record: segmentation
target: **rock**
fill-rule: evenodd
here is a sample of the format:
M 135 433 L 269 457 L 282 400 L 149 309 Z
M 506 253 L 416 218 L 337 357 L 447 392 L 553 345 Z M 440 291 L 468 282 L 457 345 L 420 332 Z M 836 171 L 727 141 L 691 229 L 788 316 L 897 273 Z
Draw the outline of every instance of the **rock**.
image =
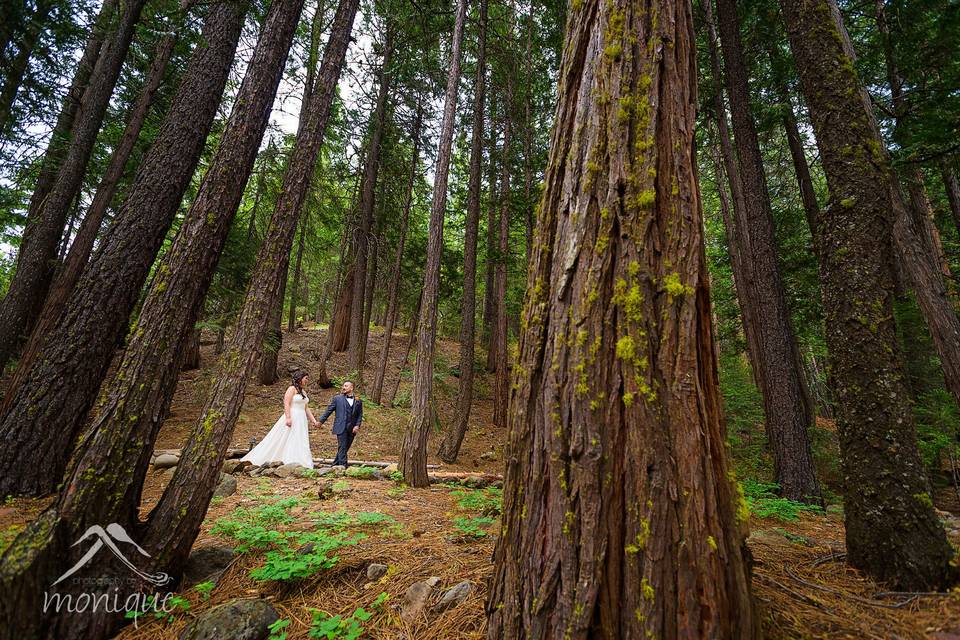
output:
M 163 469 L 175 467 L 179 461 L 179 457 L 172 454 L 159 454 L 156 458 L 153 464 L 156 469 Z
M 225 475 L 221 480 L 214 492 L 213 497 L 224 498 L 234 494 L 237 489 L 237 480 L 235 476 L 229 475 Z
M 264 469 L 258 466 L 253 466 L 246 471 L 250 477 L 258 477 L 263 473 Z
M 168 468 L 164 472 L 164 476 L 165 480 L 169 482 L 173 477 L 176 471 L 176 466 Z
M 277 468 L 285 464 L 281 461 L 270 461 L 261 466 L 265 468 L 270 469 Z
M 346 471 L 346 466 L 342 465 L 333 465 L 330 470 L 334 473 L 342 473 Z
M 445 592 L 440 601 L 434 608 L 437 611 L 443 611 L 454 608 L 463 603 L 473 590 L 473 584 L 468 580 L 464 580 Z
M 490 461 L 494 461 L 497 459 L 497 455 L 495 451 L 491 450 L 480 455 L 481 459 Z
M 432 588 L 436 587 L 441 581 L 440 577 L 432 576 L 423 581 Z
M 179 640 L 219 640 L 227 638 L 234 640 L 265 640 L 270 634 L 269 626 L 279 619 L 278 613 L 270 603 L 261 599 L 235 599 L 210 609 L 197 617 L 179 636 Z
M 183 586 L 185 588 L 201 582 L 208 581 L 217 582 L 225 569 L 233 559 L 234 553 L 230 546 L 216 544 L 198 548 L 192 551 L 189 556 L 184 571 Z
M 748 544 L 761 544 L 784 547 L 791 545 L 791 542 L 786 539 L 783 535 L 776 531 L 764 530 L 756 530 L 751 532 L 747 539 Z
M 399 470 L 397 463 L 391 463 L 381 470 L 384 477 L 388 477 Z
M 222 469 L 222 473 L 231 474 L 240 473 L 253 466 L 252 462 L 248 460 L 241 461 L 237 459 L 229 459 L 224 462 Z
M 416 619 L 425 609 L 434 588 L 439 581 L 438 577 L 434 583 L 432 579 L 417 582 L 411 585 L 406 592 L 401 607 L 401 618 L 408 623 Z
M 836 514 L 843 515 L 843 506 L 838 504 L 831 504 L 826 507 L 825 511 L 829 514 Z
M 367 569 L 367 578 L 372 581 L 377 580 L 385 575 L 388 571 L 388 565 L 377 563 L 371 563 Z
M 275 475 L 280 478 L 285 478 L 291 476 L 298 470 L 304 469 L 303 465 L 294 462 L 281 465 L 274 470 Z
M 332 488 L 332 492 L 334 496 L 339 497 L 345 497 L 349 495 L 353 492 L 353 488 L 345 482 L 339 482 L 333 484 Z

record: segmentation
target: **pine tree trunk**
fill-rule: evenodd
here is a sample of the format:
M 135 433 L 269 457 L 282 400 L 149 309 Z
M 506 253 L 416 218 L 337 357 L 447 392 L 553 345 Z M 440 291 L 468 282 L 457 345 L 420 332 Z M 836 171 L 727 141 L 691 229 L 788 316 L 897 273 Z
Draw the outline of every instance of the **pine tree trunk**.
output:
M 279 377 L 278 367 L 279 353 L 282 347 L 283 339 L 282 325 L 283 305 L 289 277 L 285 272 L 279 284 L 279 289 L 272 292 L 268 327 L 262 347 L 262 353 L 258 365 L 257 379 L 262 386 L 269 386 L 278 381 Z
M 300 224 L 300 230 L 294 267 L 293 278 L 293 285 L 290 289 L 290 306 L 288 318 L 288 332 L 294 332 L 297 327 L 297 314 L 299 287 L 302 274 L 301 270 L 303 254 L 305 246 L 305 231 L 307 223 L 307 217 L 306 214 Z
M 950 585 L 954 571 L 949 565 L 953 553 L 930 502 L 916 439 L 893 318 L 892 298 L 894 249 L 890 235 L 905 206 L 866 93 L 852 63 L 854 55 L 834 0 L 782 0 L 780 4 L 817 141 L 832 200 L 821 212 L 820 266 L 832 384 L 838 411 L 841 457 L 846 489 L 844 507 L 848 563 L 897 589 L 924 591 Z
M 343 279 L 341 290 L 336 302 L 331 323 L 331 348 L 333 352 L 342 352 L 348 349 L 350 341 L 350 318 L 353 301 L 355 297 L 354 282 L 354 272 L 355 266 L 352 262 L 352 245 L 347 257 L 350 264 Z
M 116 27 L 100 53 L 78 108 L 82 116 L 73 123 L 71 139 L 52 186 L 25 229 L 20 245 L 15 272 L 6 295 L 0 304 L 0 367 L 4 366 L 17 352 L 22 342 L 32 329 L 49 288 L 56 263 L 58 247 L 64 232 L 68 213 L 79 192 L 90 156 L 143 7 L 147 0 L 130 0 L 124 4 Z
M 507 276 L 507 265 L 510 257 L 509 244 L 509 221 L 511 205 L 510 163 L 512 142 L 513 76 L 508 68 L 507 73 L 503 108 L 504 114 L 504 127 L 501 170 L 499 223 L 497 259 L 494 280 L 494 305 L 495 309 L 494 324 L 495 328 L 491 342 L 495 356 L 495 381 L 493 421 L 494 426 L 506 430 L 508 417 L 506 400 L 509 396 L 508 329 L 506 302 Z M 513 42 L 512 20 L 508 27 L 508 43 Z
M 468 427 L 473 397 L 475 350 L 477 251 L 481 193 L 485 108 L 486 52 L 486 34 L 488 14 L 487 0 L 480 0 L 477 30 L 478 48 L 476 63 L 477 69 L 474 87 L 473 126 L 469 164 L 468 197 L 464 244 L 464 272 L 462 318 L 459 357 L 459 380 L 456 421 L 447 430 L 436 455 L 446 463 L 455 463 Z
M 781 88 L 779 98 L 782 104 L 783 114 L 782 120 L 788 143 L 794 168 L 802 203 L 810 232 L 814 243 L 818 235 L 817 226 L 817 220 L 819 216 L 819 206 L 804 147 L 802 138 L 790 98 L 785 88 Z
M 209 392 L 200 418 L 194 426 L 176 472 L 159 503 L 150 516 L 146 547 L 151 550 L 158 566 L 168 567 L 175 576 L 187 559 L 209 505 L 243 400 L 247 381 L 256 363 L 257 354 L 267 329 L 271 300 L 267 295 L 285 277 L 298 219 L 309 189 L 331 111 L 331 107 L 351 36 L 353 22 L 359 4 L 358 0 L 341 0 L 333 20 L 314 89 L 311 94 L 309 114 L 297 137 L 284 176 L 282 189 L 252 275 L 243 308 L 229 346 L 218 364 L 219 377 Z
M 447 195 L 447 187 L 461 63 L 461 52 L 467 5 L 467 0 L 458 0 L 452 40 L 443 117 L 438 147 L 428 239 L 419 327 L 418 349 L 411 400 L 411 416 L 401 446 L 399 468 L 409 486 L 420 488 L 429 486 L 426 466 L 427 440 L 435 418 L 433 402 L 433 372 L 440 271 L 443 243 L 443 229 Z
M 201 331 L 197 327 L 189 331 L 184 347 L 185 354 L 181 370 L 186 371 L 195 370 L 201 367 L 201 355 L 200 346 Z
M 406 344 L 403 357 L 400 363 L 392 390 L 389 395 L 384 404 L 388 407 L 393 407 L 402 377 L 403 370 L 406 370 L 409 360 L 412 347 L 417 337 L 422 303 L 422 294 L 418 298 L 417 304 L 411 315 Z
M 29 18 L 19 43 L 16 55 L 11 61 L 5 59 L 8 52 L 6 46 L 0 47 L 0 51 L 4 51 L 4 58 L 0 60 L 5 70 L 3 86 L 0 90 L 0 133 L 5 132 L 10 114 L 33 52 L 40 35 L 47 26 L 47 19 L 53 6 L 52 0 L 38 0 Z
M 494 555 L 494 570 L 488 602 L 488 638 L 756 638 L 760 633 L 752 599 L 743 524 L 725 453 L 725 434 L 710 324 L 710 307 L 695 156 L 696 54 L 691 3 L 682 1 L 586 0 L 571 10 L 561 67 L 556 116 L 530 268 L 510 409 L 503 522 Z
M 35 361 L 16 388 L 10 389 L 9 408 L 0 420 L 0 460 L 7 471 L 0 479 L 0 494 L 24 493 L 34 495 L 49 493 L 58 485 L 75 440 L 96 397 L 120 338 L 127 333 L 129 318 L 198 161 L 218 107 L 235 52 L 246 8 L 233 2 L 213 4 L 204 26 L 203 43 L 197 47 L 155 142 L 144 159 L 129 192 L 100 248 L 78 283 L 54 331 L 44 338 Z M 161 267 L 156 274 L 154 286 L 162 286 L 169 274 Z
M 764 380 L 762 387 L 768 444 L 773 456 L 775 478 L 782 496 L 793 500 L 822 503 L 819 484 L 816 478 L 808 432 L 814 423 L 814 415 L 803 373 L 803 366 L 792 325 L 777 258 L 777 249 L 772 212 L 759 142 L 751 109 L 746 63 L 744 59 L 735 0 L 716 0 L 726 83 L 730 103 L 735 145 L 745 199 L 745 221 L 749 236 L 749 253 L 753 267 L 753 290 L 748 297 L 756 312 L 759 352 Z
M 385 127 L 391 76 L 390 68 L 392 53 L 392 29 L 388 23 L 385 36 L 384 51 L 378 75 L 378 91 L 375 109 L 370 121 L 370 138 L 368 144 L 361 193 L 358 232 L 356 236 L 352 287 L 353 293 L 350 316 L 350 346 L 349 361 L 352 369 L 356 370 L 359 386 L 363 385 L 363 371 L 369 327 L 364 321 L 366 310 L 369 247 L 372 234 L 382 138 Z
M 532 201 L 532 143 L 531 139 L 533 128 L 531 116 L 531 105 L 533 92 L 531 60 L 532 56 L 532 38 L 534 2 L 531 0 L 526 19 L 525 87 L 524 113 L 524 207 L 526 230 L 526 249 L 524 265 L 528 264 L 532 250 L 534 209 Z
M 12 386 L 18 384 L 17 376 L 29 370 L 44 335 L 50 332 L 62 313 L 67 302 L 88 261 L 108 208 L 122 179 L 126 165 L 134 148 L 157 91 L 162 81 L 176 41 L 175 31 L 164 36 L 158 44 L 140 96 L 132 107 L 124 130 L 98 186 L 96 193 L 50 289 L 29 339 L 21 352 Z
M 408 180 L 396 256 L 389 289 L 389 300 L 386 312 L 386 323 L 382 350 L 380 355 L 376 374 L 370 395 L 372 401 L 377 404 L 381 403 L 383 387 L 398 309 L 400 281 L 403 256 L 408 230 L 415 180 L 418 172 L 420 136 L 423 116 L 422 100 L 418 104 L 413 126 L 411 139 L 413 147 L 411 158 L 411 164 Z
M 944 157 L 940 162 L 941 174 L 951 214 L 958 233 L 960 233 L 960 182 L 957 177 L 956 172 L 950 158 Z
M 488 195 L 485 243 L 485 266 L 484 297 L 481 334 L 483 345 L 487 352 L 487 370 L 491 371 L 495 366 L 495 353 L 491 353 L 493 348 L 491 341 L 494 306 L 494 279 L 497 227 L 496 223 L 497 201 L 496 183 L 498 175 L 498 169 L 496 161 L 497 139 L 497 115 L 496 92 L 491 90 L 490 102 L 489 129 L 490 133 L 488 153 Z M 493 74 L 491 69 L 491 86 L 493 83 Z

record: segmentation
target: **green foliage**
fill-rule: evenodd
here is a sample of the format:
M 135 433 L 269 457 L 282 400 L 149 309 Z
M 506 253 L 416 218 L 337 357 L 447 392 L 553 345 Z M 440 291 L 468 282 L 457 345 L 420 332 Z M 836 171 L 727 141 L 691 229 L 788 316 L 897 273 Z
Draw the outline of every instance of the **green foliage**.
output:
M 203 601 L 209 600 L 210 596 L 216 585 L 210 581 L 205 581 L 195 585 L 193 588 L 201 597 Z
M 280 618 L 268 626 L 270 633 L 267 640 L 286 640 L 287 636 L 286 629 L 290 624 L 290 620 L 285 618 Z
M 780 488 L 777 484 L 760 482 L 750 479 L 744 479 L 741 484 L 751 514 L 761 518 L 772 518 L 784 521 L 793 521 L 797 520 L 801 512 L 823 512 L 819 506 L 806 504 L 779 497 L 775 492 Z
M 360 535 L 352 536 L 345 533 L 333 533 L 322 531 L 318 533 L 286 533 L 278 549 L 266 552 L 264 565 L 249 572 L 252 579 L 263 581 L 282 581 L 303 579 L 311 576 L 320 571 L 327 570 L 335 566 L 339 559 L 334 553 L 344 546 L 357 544 L 364 536 Z M 292 544 L 294 541 L 301 546 L 295 549 Z
M 944 457 L 955 460 L 960 457 L 960 410 L 952 396 L 946 389 L 932 389 L 918 397 L 914 406 L 914 414 L 916 421 L 919 448 L 924 462 L 928 468 L 936 470 L 941 467 Z
M 181 596 L 177 595 L 173 595 L 165 600 L 162 607 L 157 602 L 154 595 L 150 595 L 145 598 L 142 609 L 127 610 L 124 615 L 125 619 L 136 621 L 149 614 L 154 618 L 168 624 L 174 620 L 180 615 L 189 611 L 190 607 L 190 602 Z
M 329 640 L 355 640 L 363 635 L 364 631 L 363 624 L 369 620 L 374 614 L 360 606 L 350 615 L 346 617 L 338 615 L 332 616 L 320 610 L 312 610 L 312 624 L 307 636 L 311 638 Z M 375 612 L 381 611 L 384 603 L 389 599 L 389 594 L 382 591 L 369 607 Z
M 346 475 L 349 477 L 359 479 L 373 479 L 379 470 L 375 467 L 365 466 L 354 466 L 346 468 Z
M 464 538 L 474 538 L 478 539 L 483 538 L 489 535 L 488 529 L 496 520 L 496 518 L 483 516 L 475 517 L 458 517 L 453 520 L 456 531 Z
M 768 451 L 764 427 L 765 418 L 761 394 L 753 381 L 751 369 L 744 356 L 737 355 L 729 355 L 720 357 L 719 370 L 720 388 L 727 420 L 728 441 L 734 464 L 738 476 L 757 478 L 772 478 L 772 465 Z
M 451 492 L 451 495 L 458 496 L 457 506 L 464 511 L 469 511 L 478 513 L 483 516 L 499 516 L 502 511 L 502 489 L 491 487 L 475 490 L 469 489 L 457 489 Z

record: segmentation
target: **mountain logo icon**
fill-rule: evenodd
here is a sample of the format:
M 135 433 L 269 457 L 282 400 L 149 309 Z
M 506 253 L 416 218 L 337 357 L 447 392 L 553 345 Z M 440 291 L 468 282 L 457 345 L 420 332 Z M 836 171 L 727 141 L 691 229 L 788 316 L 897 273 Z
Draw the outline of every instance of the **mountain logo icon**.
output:
M 141 571 L 119 549 L 116 543 L 121 542 L 130 545 L 141 555 L 149 558 L 150 556 L 146 551 L 134 542 L 121 525 L 112 522 L 105 529 L 99 525 L 90 526 L 86 531 L 72 546 L 76 546 L 89 539 L 95 540 L 92 545 L 76 564 L 57 579 L 51 586 L 54 586 L 68 578 L 90 562 L 99 551 L 105 546 L 129 569 L 144 580 L 158 586 L 162 586 L 171 581 L 172 577 L 163 572 L 152 574 Z

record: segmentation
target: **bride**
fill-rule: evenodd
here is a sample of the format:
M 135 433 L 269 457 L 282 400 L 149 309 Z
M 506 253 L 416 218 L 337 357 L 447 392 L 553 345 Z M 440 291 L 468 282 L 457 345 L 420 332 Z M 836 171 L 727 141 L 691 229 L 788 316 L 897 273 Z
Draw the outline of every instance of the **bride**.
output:
M 280 417 L 262 441 L 245 456 L 241 459 L 260 466 L 269 462 L 280 461 L 284 463 L 297 463 L 307 468 L 313 468 L 313 463 L 308 434 L 308 419 L 311 426 L 319 424 L 308 406 L 309 399 L 303 390 L 310 380 L 304 371 L 297 371 L 292 378 L 292 383 L 287 389 L 284 395 L 284 415 Z

